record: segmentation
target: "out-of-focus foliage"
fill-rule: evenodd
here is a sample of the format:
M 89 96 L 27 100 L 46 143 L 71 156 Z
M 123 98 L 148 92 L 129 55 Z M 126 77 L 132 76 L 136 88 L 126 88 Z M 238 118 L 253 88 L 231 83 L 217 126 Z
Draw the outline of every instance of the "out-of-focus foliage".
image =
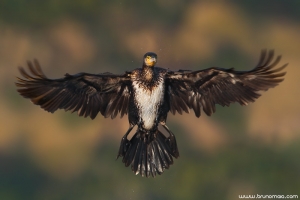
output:
M 249 194 L 296 194 L 300 196 L 300 139 L 300 106 L 299 102 L 300 48 L 300 5 L 299 1 L 187 1 L 175 0 L 133 1 L 115 0 L 105 1 L 87 0 L 83 1 L 75 0 L 49 0 L 41 1 L 1 0 L 0 5 L 0 120 L 1 124 L 0 137 L 0 199 L 180 199 L 238 199 L 238 195 Z M 49 114 L 18 95 L 14 86 L 15 76 L 18 76 L 17 66 L 26 65 L 26 60 L 38 58 L 46 74 L 51 78 L 61 77 L 67 72 L 72 74 L 83 71 L 93 73 L 109 71 L 115 73 L 120 73 L 140 66 L 143 54 L 148 51 L 158 52 L 158 66 L 173 69 L 201 69 L 213 66 L 243 70 L 254 68 L 262 48 L 274 48 L 276 53 L 283 55 L 281 64 L 289 63 L 285 80 L 276 88 L 266 92 L 254 104 L 244 107 L 235 104 L 227 108 L 217 107 L 217 112 L 211 117 L 202 116 L 198 120 L 193 113 L 168 117 L 169 128 L 176 134 L 181 157 L 164 174 L 153 179 L 136 176 L 118 160 L 115 160 L 121 138 L 128 128 L 127 119 L 105 119 L 100 115 L 94 120 L 80 118 L 76 115 L 59 111 L 54 114 Z

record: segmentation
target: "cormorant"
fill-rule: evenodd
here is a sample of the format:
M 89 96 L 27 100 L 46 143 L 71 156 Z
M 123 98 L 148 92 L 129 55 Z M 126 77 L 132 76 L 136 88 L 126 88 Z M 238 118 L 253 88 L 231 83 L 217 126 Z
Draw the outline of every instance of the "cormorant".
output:
M 23 78 L 18 78 L 16 84 L 18 91 L 23 97 L 28 98 L 35 104 L 52 113 L 58 109 L 77 111 L 79 116 L 89 117 L 94 119 L 99 112 L 105 117 L 115 118 L 119 113 L 121 117 L 128 113 L 129 128 L 122 139 L 117 157 L 123 157 L 122 161 L 126 167 L 130 165 L 133 172 L 147 177 L 161 174 L 173 164 L 173 157 L 178 159 L 179 153 L 174 135 L 165 124 L 169 112 L 182 114 L 183 110 L 188 114 L 190 109 L 194 110 L 196 117 L 200 117 L 201 109 L 209 116 L 215 112 L 215 103 L 226 107 L 232 103 L 237 102 L 242 105 L 246 105 L 250 102 L 254 102 L 260 95 L 259 91 L 265 91 L 282 83 L 285 72 L 281 72 L 288 64 L 278 68 L 274 67 L 279 63 L 281 55 L 274 60 L 274 50 L 268 51 L 262 51 L 258 65 L 250 71 L 236 71 L 232 68 L 226 69 L 213 67 L 207 69 L 194 71 L 186 70 L 172 71 L 155 66 L 157 59 L 157 55 L 151 51 L 144 55 L 142 68 L 138 68 L 120 75 L 105 73 L 96 74 L 80 73 L 73 75 L 67 74 L 61 79 L 49 79 L 43 73 L 37 60 L 32 63 L 28 61 L 28 66 L 32 75 L 28 74 L 22 67 L 18 68 Z M 136 124 L 138 129 L 129 141 L 127 136 Z M 160 123 L 168 133 L 168 138 L 157 128 Z

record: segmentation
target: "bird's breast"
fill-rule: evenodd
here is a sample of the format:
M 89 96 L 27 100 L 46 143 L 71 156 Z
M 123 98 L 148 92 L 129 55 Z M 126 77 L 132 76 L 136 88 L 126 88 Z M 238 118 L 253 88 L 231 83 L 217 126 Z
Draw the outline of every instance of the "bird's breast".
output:
M 139 81 L 133 81 L 134 96 L 137 107 L 139 111 L 139 118 L 142 120 L 143 124 L 143 128 L 149 130 L 155 125 L 155 121 L 158 115 L 158 111 L 159 107 L 163 102 L 164 94 L 164 82 L 161 78 L 154 86 L 148 87 L 141 82 Z

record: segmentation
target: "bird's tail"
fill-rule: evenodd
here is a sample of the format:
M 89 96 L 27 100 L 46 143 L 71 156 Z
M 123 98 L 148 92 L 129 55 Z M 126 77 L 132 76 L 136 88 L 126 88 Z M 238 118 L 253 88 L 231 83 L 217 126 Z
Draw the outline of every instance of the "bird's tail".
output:
M 135 174 L 139 174 L 143 176 L 149 177 L 150 175 L 154 177 L 156 174 L 162 174 L 164 170 L 169 168 L 169 166 L 173 164 L 173 157 L 178 158 L 179 154 L 175 138 L 173 134 L 168 138 L 158 130 L 154 133 L 148 132 L 144 132 L 138 129 L 134 136 L 130 140 L 122 141 L 121 144 L 118 157 L 123 157 L 122 161 L 127 168 L 130 164 L 132 170 Z

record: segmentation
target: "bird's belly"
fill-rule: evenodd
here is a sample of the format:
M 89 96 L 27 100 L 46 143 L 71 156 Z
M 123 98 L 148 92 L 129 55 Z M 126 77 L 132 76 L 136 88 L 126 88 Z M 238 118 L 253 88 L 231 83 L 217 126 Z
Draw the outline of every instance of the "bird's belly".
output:
M 152 88 L 152 90 L 147 90 L 143 87 L 139 87 L 138 83 L 133 83 L 135 91 L 135 100 L 137 103 L 139 112 L 139 116 L 141 120 L 143 123 L 143 128 L 147 130 L 150 130 L 155 124 L 155 120 L 157 119 L 159 106 L 162 104 L 164 95 L 164 84 L 160 82 L 157 86 Z

